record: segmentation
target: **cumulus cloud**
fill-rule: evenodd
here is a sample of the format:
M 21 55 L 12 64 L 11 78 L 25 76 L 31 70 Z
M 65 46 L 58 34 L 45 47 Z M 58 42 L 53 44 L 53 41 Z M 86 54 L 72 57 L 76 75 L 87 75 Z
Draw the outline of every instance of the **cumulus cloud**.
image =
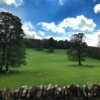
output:
M 96 25 L 93 21 L 92 19 L 87 19 L 85 16 L 81 15 L 82 16 L 78 16 L 75 18 L 67 18 L 63 20 L 60 24 L 60 27 L 67 28 L 68 27 L 74 29 L 72 30 L 86 31 L 93 31 L 96 26 Z
M 96 13 L 100 13 L 100 4 L 98 4 L 94 6 L 94 12 Z
M 41 39 L 41 37 L 37 35 L 37 33 L 34 29 L 34 27 L 31 22 L 25 22 L 22 27 L 23 30 L 25 34 L 25 38 L 30 38 Z
M 43 36 L 46 34 L 42 31 L 39 31 L 39 33 L 42 37 Z
M 42 22 L 37 25 L 41 25 L 43 29 L 48 30 L 46 31 L 51 31 L 55 33 L 65 33 L 65 29 L 64 29 L 58 25 L 57 25 L 53 22 L 49 23 L 43 22 Z
M 67 29 L 70 28 L 71 30 L 82 31 L 94 31 L 94 30 L 96 26 L 96 25 L 93 21 L 92 19 L 89 19 L 82 15 L 80 16 L 75 17 L 77 18 L 70 18 L 70 17 L 65 19 L 61 22 L 58 24 L 56 24 L 53 22 L 50 23 L 42 22 L 37 25 L 41 25 L 43 29 L 48 30 L 46 31 L 51 31 L 55 33 L 61 33 L 65 34 Z
M 89 46 L 98 46 L 98 37 L 100 34 L 100 30 L 96 31 L 91 34 L 86 34 L 86 41 Z
M 13 5 L 16 7 L 17 7 L 23 4 L 23 0 L 0 0 L 0 4 Z

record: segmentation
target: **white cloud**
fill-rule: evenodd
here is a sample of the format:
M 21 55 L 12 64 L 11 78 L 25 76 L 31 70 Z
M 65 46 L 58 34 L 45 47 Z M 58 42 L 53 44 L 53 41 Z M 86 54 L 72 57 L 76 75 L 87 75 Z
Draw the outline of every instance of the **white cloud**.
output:
M 23 0 L 0 0 L 0 4 L 13 5 L 16 7 L 17 7 L 23 4 Z
M 100 4 L 98 4 L 94 6 L 94 12 L 96 13 L 100 13 Z
M 70 18 L 70 17 L 65 19 L 61 22 L 58 24 L 56 24 L 53 22 L 50 23 L 42 22 L 37 25 L 41 25 L 43 29 L 48 30 L 46 31 L 51 31 L 55 33 L 61 33 L 65 34 L 67 29 L 70 28 L 72 30 L 81 31 L 85 32 L 83 31 L 94 31 L 94 30 L 96 26 L 96 25 L 93 21 L 92 19 L 89 19 L 82 15 L 80 16 L 75 17 L 77 18 Z
M 42 31 L 39 31 L 39 33 L 42 37 L 43 36 L 46 34 Z
M 60 27 L 65 28 L 69 27 L 70 28 L 74 30 L 83 31 L 93 31 L 96 26 L 96 25 L 93 21 L 92 19 L 87 19 L 85 16 L 81 15 L 82 16 L 78 16 L 75 18 L 67 18 L 63 20 L 60 24 Z
M 43 29 L 48 30 L 46 31 L 51 31 L 55 33 L 63 33 L 64 34 L 65 33 L 65 29 L 64 29 L 61 27 L 57 25 L 53 22 L 49 23 L 43 22 L 42 22 L 37 25 L 41 25 Z
M 35 29 L 35 28 L 30 21 L 27 22 L 22 25 L 25 26 L 26 30 L 29 30 L 27 29 L 31 30 Z
M 96 31 L 94 33 L 90 34 L 86 34 L 86 39 L 85 39 L 88 45 L 91 46 L 97 46 L 98 44 L 98 35 L 100 35 L 100 30 Z
M 38 33 L 35 31 L 34 32 L 34 27 L 31 22 L 27 22 L 23 24 L 22 28 L 25 34 L 26 39 L 27 38 L 31 38 L 40 39 L 42 38 L 36 34 Z

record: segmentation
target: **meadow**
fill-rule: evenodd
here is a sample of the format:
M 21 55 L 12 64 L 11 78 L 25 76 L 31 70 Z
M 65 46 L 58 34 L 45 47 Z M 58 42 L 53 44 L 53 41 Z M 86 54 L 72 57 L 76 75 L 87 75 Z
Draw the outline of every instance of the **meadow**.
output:
M 24 65 L 20 67 L 16 68 L 9 68 L 10 72 L 6 74 L 0 74 L 0 87 L 1 89 L 7 87 L 9 87 L 13 89 L 18 88 L 24 85 L 32 86 L 37 85 L 46 85 L 51 83 L 52 84 L 58 84 L 62 86 L 63 85 L 78 84 L 82 85 L 88 83 L 86 82 L 91 82 L 95 83 L 99 82 L 100 84 L 100 61 L 98 60 L 93 59 L 89 58 L 86 58 L 86 61 L 82 62 L 83 64 L 83 66 L 79 66 L 78 63 L 78 62 L 69 61 L 67 57 L 66 50 L 55 50 L 55 52 L 53 53 L 48 53 L 44 50 L 45 51 L 37 51 L 33 49 L 27 49 L 27 56 L 26 54 L 27 61 L 27 65 Z

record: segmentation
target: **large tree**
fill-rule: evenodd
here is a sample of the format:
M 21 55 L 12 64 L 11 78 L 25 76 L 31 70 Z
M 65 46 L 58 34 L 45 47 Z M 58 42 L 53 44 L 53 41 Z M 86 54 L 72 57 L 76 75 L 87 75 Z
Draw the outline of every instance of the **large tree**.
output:
M 9 66 L 14 67 L 20 66 L 20 65 L 25 63 L 25 46 L 23 41 L 23 37 L 24 35 L 23 31 L 21 27 L 22 27 L 21 21 L 18 17 L 13 15 L 10 13 L 4 12 L 0 12 L 0 70 L 1 72 L 4 68 L 5 66 L 5 70 L 8 71 Z
M 85 52 L 87 44 L 85 43 L 84 39 L 85 35 L 83 33 L 80 33 L 72 35 L 70 42 L 70 47 L 68 51 L 68 55 L 70 59 L 71 60 L 75 60 L 76 61 L 77 60 L 79 65 L 82 65 L 81 61 L 84 60 L 84 56 L 86 55 Z

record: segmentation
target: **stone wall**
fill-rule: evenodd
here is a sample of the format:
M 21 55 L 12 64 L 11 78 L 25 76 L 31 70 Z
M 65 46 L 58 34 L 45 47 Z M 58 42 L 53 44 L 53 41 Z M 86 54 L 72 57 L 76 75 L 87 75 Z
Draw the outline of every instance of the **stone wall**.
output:
M 12 90 L 9 88 L 5 88 L 4 90 L 0 90 L 0 100 L 100 100 L 100 85 L 98 84 L 89 84 L 81 86 L 77 85 L 73 85 L 60 87 L 61 86 L 55 85 L 55 86 L 50 84 L 47 86 L 32 86 L 34 87 L 23 86 L 20 88 L 16 90 Z

